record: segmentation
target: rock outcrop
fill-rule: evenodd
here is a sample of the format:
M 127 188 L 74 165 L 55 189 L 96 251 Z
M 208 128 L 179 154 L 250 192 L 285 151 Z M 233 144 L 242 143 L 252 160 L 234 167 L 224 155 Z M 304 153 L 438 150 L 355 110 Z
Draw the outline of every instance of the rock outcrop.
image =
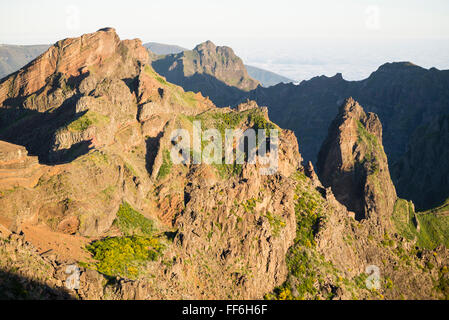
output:
M 328 136 L 323 145 L 318 158 L 318 174 L 325 187 L 331 187 L 336 199 L 346 206 L 349 211 L 355 212 L 357 220 L 369 219 L 375 221 L 379 224 L 388 224 L 397 198 L 396 192 L 390 176 L 387 158 L 383 149 L 382 140 L 382 126 L 377 115 L 370 113 L 366 114 L 361 106 L 350 97 L 343 104 L 337 117 L 332 124 L 329 130 Z
M 0 189 L 13 189 L 18 187 L 31 188 L 35 187 L 42 175 L 50 171 L 50 167 L 39 164 L 37 157 L 29 157 L 27 150 L 23 147 L 0 141 Z
M 187 91 L 201 92 L 203 95 L 211 98 L 217 106 L 224 107 L 230 105 L 229 101 L 235 99 L 233 102 L 240 100 L 241 93 L 250 91 L 258 87 L 260 83 L 249 76 L 247 71 L 241 59 L 237 56 L 231 48 L 222 46 L 216 46 L 210 40 L 196 46 L 193 50 L 160 57 L 155 59 L 152 63 L 155 70 L 166 77 L 168 81 L 181 86 Z

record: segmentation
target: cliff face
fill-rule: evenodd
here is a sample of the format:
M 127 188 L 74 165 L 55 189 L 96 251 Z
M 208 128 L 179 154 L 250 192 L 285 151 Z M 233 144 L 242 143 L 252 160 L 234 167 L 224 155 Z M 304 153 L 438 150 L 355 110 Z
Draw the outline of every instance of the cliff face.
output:
M 355 212 L 357 220 L 368 219 L 387 222 L 392 213 L 397 198 L 395 189 L 390 176 L 387 158 L 384 152 L 382 142 L 382 126 L 378 117 L 372 113 L 366 114 L 358 103 L 349 97 L 344 103 L 329 130 L 328 136 L 323 145 L 318 157 L 317 167 L 319 176 L 325 187 L 331 187 L 336 199 L 347 207 L 351 211 Z
M 201 92 L 202 94 L 211 98 L 217 106 L 224 107 L 230 105 L 230 101 L 234 102 L 238 101 L 243 92 L 247 92 L 258 87 L 260 83 L 249 76 L 247 71 L 241 59 L 237 56 L 231 48 L 218 46 L 207 40 L 190 51 L 186 51 L 176 54 L 169 55 L 158 58 L 152 62 L 153 67 L 158 73 L 162 74 L 171 82 L 181 86 L 186 90 L 197 92 Z
M 0 178 L 0 222 L 4 235 L 13 230 L 17 246 L 29 251 L 37 265 L 20 267 L 18 276 L 30 277 L 29 269 L 49 263 L 38 255 L 51 251 L 51 260 L 63 266 L 82 260 L 93 261 L 82 269 L 83 290 L 69 293 L 82 298 L 104 298 L 111 295 L 118 298 L 259 298 L 284 281 L 287 274 L 285 256 L 294 239 L 295 221 L 291 175 L 301 168 L 297 140 L 292 132 L 280 129 L 268 119 L 267 111 L 253 103 L 242 104 L 237 110 L 216 108 L 210 100 L 168 82 L 148 65 L 148 53 L 139 40 L 121 41 L 113 29 L 104 29 L 95 33 L 61 41 L 23 69 L 4 79 L 0 85 L 0 139 L 7 141 L 1 143 Z M 279 160 L 275 174 L 265 176 L 260 171 L 265 165 L 186 164 L 175 165 L 169 156 L 172 145 L 171 134 L 176 128 L 192 132 L 193 121 L 201 121 L 203 128 L 232 129 L 279 129 Z M 119 249 L 114 260 L 107 263 L 85 256 L 90 236 L 100 240 L 91 244 L 91 253 L 112 241 L 140 245 L 143 240 L 157 252 L 157 258 L 147 258 L 144 263 L 136 257 L 123 257 L 128 251 Z M 8 271 L 25 262 L 18 257 L 13 261 L 2 259 L 1 269 Z M 108 289 L 103 287 L 104 275 L 119 277 L 121 283 Z M 63 269 L 51 268 L 52 281 L 62 288 Z M 0 254 L 10 251 L 9 244 L 1 242 Z M 110 267 L 117 262 L 126 264 L 123 268 Z
M 23 147 L 0 141 L 0 189 L 12 189 L 18 187 L 33 188 L 38 182 L 41 176 L 50 171 L 50 167 L 44 166 L 39 164 L 37 157 L 29 157 L 27 150 Z

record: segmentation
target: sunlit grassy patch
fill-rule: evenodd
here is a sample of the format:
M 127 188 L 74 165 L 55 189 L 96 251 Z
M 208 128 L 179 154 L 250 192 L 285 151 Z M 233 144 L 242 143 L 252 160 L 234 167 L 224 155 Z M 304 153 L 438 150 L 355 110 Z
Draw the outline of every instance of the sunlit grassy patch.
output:
M 92 253 L 93 257 L 97 262 L 93 265 L 97 271 L 105 275 L 113 277 L 118 276 L 134 279 L 138 277 L 146 263 L 156 260 L 162 252 L 162 246 L 158 239 L 132 236 L 133 237 L 122 237 L 108 238 L 97 241 L 87 246 L 87 250 Z

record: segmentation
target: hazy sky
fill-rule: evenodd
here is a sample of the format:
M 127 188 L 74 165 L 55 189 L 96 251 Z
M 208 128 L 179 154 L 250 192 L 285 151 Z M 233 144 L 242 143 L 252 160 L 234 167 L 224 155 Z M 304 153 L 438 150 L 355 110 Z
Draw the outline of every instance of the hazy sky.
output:
M 376 43 L 383 47 L 396 41 L 403 42 L 418 50 L 423 44 L 423 39 L 432 47 L 427 58 L 435 57 L 435 63 L 429 62 L 442 68 L 441 61 L 448 60 L 446 47 L 441 43 L 449 39 L 449 0 L 324 0 L 310 1 L 288 0 L 184 0 L 147 1 L 81 0 L 76 1 L 50 0 L 29 1 L 21 0 L 0 0 L 0 43 L 21 44 L 53 43 L 62 38 L 78 36 L 108 26 L 114 27 L 122 38 L 140 38 L 145 42 L 152 41 L 177 44 L 188 48 L 209 39 L 220 45 L 232 46 L 246 60 L 261 65 L 283 55 L 285 59 L 313 59 L 330 63 L 333 51 L 343 49 L 347 51 L 340 59 L 342 64 L 350 64 L 352 60 L 363 60 L 363 56 L 353 57 L 355 48 L 347 49 L 348 45 L 358 47 Z M 396 44 L 384 58 L 407 47 Z M 327 61 L 320 48 L 327 52 Z M 312 60 L 312 66 L 319 62 Z

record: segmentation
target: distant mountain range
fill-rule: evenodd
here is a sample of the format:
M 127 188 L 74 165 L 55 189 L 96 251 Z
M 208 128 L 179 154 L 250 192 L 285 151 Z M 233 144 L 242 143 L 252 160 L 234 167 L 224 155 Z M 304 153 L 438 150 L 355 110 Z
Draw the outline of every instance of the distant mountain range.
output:
M 185 48 L 175 45 L 164 44 L 155 42 L 148 42 L 150 43 L 145 43 L 143 46 L 150 50 L 154 53 L 158 55 L 161 55 L 174 54 L 189 50 Z
M 245 65 L 246 68 L 249 75 L 253 78 L 257 80 L 261 83 L 263 87 L 268 87 L 273 86 L 280 83 L 289 83 L 296 82 L 293 80 L 288 78 L 272 72 L 259 68 L 253 66 Z
M 34 45 L 28 46 L 6 45 L 0 45 L 0 79 L 16 71 L 34 59 L 48 49 L 50 45 Z

